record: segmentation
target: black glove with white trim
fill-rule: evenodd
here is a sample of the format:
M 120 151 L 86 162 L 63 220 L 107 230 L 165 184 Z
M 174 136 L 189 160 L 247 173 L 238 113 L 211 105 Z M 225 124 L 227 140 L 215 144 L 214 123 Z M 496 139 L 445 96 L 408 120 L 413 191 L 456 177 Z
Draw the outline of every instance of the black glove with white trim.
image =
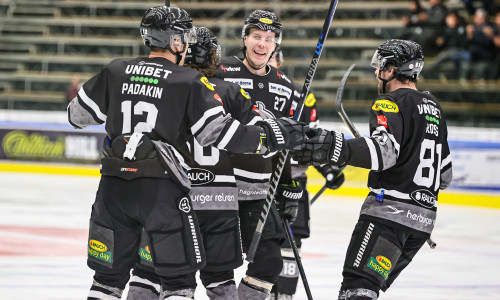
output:
M 336 166 L 343 166 L 346 162 L 349 156 L 349 150 L 343 134 L 339 132 L 331 131 L 320 128 L 310 128 L 307 133 L 308 138 L 306 139 L 304 148 L 293 153 L 293 158 L 301 165 L 312 165 L 317 166 L 325 164 L 330 164 Z
M 302 197 L 303 193 L 303 189 L 298 180 L 293 180 L 291 184 L 282 184 L 278 185 L 276 192 L 275 198 L 275 202 L 281 217 L 287 219 L 290 223 L 290 224 L 294 222 L 297 216 L 298 210 L 299 201 Z
M 344 183 L 345 179 L 344 173 L 342 173 L 339 167 L 331 165 L 332 164 L 326 164 L 315 168 L 325 177 L 326 181 L 326 187 L 333 190 L 340 188 L 340 186 Z
M 296 121 L 289 118 L 283 117 L 278 119 L 265 119 L 262 121 L 257 123 L 256 125 L 261 127 L 264 131 L 264 136 L 261 137 L 261 148 L 259 153 L 266 154 L 270 152 L 279 151 L 286 149 L 293 150 L 299 150 L 304 147 L 305 135 L 309 128 L 305 123 Z

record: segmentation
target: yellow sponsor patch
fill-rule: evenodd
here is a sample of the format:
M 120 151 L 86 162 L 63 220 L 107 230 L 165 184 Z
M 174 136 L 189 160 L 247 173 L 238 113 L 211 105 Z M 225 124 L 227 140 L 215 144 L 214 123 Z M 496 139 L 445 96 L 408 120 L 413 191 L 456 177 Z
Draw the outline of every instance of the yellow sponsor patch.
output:
M 377 262 L 385 269 L 387 270 L 391 270 L 392 266 L 392 264 L 390 260 L 384 256 L 380 256 L 382 255 L 376 257 Z
M 209 90 L 214 91 L 214 88 L 210 83 L 206 77 L 202 77 L 200 80 L 201 82 L 205 84 L 205 85 Z
M 398 113 L 399 111 L 399 107 L 393 102 L 389 100 L 377 100 L 372 107 L 372 110 L 378 111 L 382 110 L 381 111 L 387 112 Z
M 100 252 L 104 252 L 107 251 L 107 246 L 104 244 L 96 240 L 91 239 L 90 241 L 89 239 L 89 246 L 93 249 Z
M 311 107 L 315 105 L 316 101 L 316 99 L 313 93 L 309 93 L 305 101 L 304 105 L 308 107 Z
M 247 99 L 250 99 L 250 96 L 249 95 L 245 90 L 241 89 L 240 90 L 241 94 Z
M 262 23 L 267 24 L 272 24 L 273 22 L 273 21 L 267 18 L 261 18 L 258 20 Z

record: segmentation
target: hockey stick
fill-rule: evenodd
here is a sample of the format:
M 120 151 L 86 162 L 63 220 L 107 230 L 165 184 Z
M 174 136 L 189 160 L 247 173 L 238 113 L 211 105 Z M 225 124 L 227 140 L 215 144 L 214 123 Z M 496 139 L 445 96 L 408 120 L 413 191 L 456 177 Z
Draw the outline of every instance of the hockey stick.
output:
M 355 65 L 356 64 L 352 64 L 343 76 L 336 93 L 336 109 L 340 116 L 344 121 L 344 123 L 348 126 L 350 130 L 356 137 L 360 136 L 359 134 L 348 118 L 347 117 L 347 121 L 344 119 L 344 115 L 346 118 L 347 116 L 343 108 L 342 103 L 343 92 L 347 79 Z M 310 200 L 310 204 L 313 204 L 321 195 L 327 188 L 327 182 L 325 184 L 315 196 Z M 340 175 L 345 167 L 340 170 L 339 175 Z M 326 177 L 327 181 L 330 180 Z
M 349 68 L 344 75 L 338 88 L 336 98 L 336 109 L 339 115 L 345 124 L 356 138 L 360 137 L 359 133 L 347 115 L 343 107 L 342 100 L 343 93 L 346 82 L 351 72 L 355 65 L 356 64 L 352 64 Z M 430 237 L 427 242 L 432 250 L 438 245 Z
M 305 273 L 297 246 L 293 237 L 291 233 L 291 230 L 288 219 L 282 218 L 283 223 L 285 232 L 286 232 L 287 238 L 291 246 L 299 271 L 308 299 L 309 300 L 313 300 L 312 296 Z
M 264 225 L 266 221 L 274 196 L 276 190 L 283 170 L 288 153 L 288 149 L 280 152 L 278 158 L 278 164 L 270 179 L 270 186 L 256 228 L 256 230 L 253 235 L 251 243 L 247 252 L 246 260 L 249 262 L 253 262 L 256 250 L 261 238 Z M 321 34 L 316 47 L 314 53 L 304 84 L 302 91 L 302 98 L 300 102 L 297 106 L 297 112 L 294 116 L 293 120 L 299 120 L 306 99 L 309 93 L 310 88 L 319 60 L 323 47 L 325 41 L 337 6 L 338 0 L 332 0 L 329 9 L 327 18 L 325 20 Z

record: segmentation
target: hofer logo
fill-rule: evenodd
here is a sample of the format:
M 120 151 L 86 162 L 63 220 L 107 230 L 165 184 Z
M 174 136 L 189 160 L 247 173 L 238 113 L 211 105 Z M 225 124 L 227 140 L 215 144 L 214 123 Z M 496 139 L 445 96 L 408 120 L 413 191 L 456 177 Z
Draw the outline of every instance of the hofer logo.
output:
M 436 205 L 437 197 L 433 195 L 433 194 L 426 190 L 421 189 L 419 190 L 413 191 L 410 195 L 411 198 L 420 205 L 427 208 L 431 208 L 435 206 Z
M 195 168 L 191 168 L 187 173 L 188 177 L 190 180 L 192 185 L 202 185 L 210 183 L 214 181 L 215 177 L 215 175 L 210 171 L 205 169 Z

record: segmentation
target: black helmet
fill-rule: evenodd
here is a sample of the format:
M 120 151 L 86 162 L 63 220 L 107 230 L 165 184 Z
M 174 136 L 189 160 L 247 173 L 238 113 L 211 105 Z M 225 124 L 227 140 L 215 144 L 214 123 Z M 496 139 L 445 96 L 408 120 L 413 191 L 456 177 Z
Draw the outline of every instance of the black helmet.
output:
M 275 33 L 275 41 L 278 46 L 281 42 L 282 36 L 282 25 L 276 14 L 273 12 L 262 10 L 254 10 L 246 19 L 242 31 L 241 37 L 244 38 L 249 34 L 251 28 L 254 28 L 265 31 L 270 31 Z
M 169 48 L 168 45 L 181 46 L 187 43 L 195 42 L 196 36 L 192 23 L 192 19 L 186 11 L 180 8 L 163 6 L 156 7 L 153 7 L 147 10 L 144 15 L 140 25 L 141 35 L 145 45 L 149 47 Z M 180 39 L 182 44 L 175 44 L 175 39 Z
M 400 74 L 407 78 L 417 79 L 424 65 L 424 55 L 421 46 L 415 42 L 407 40 L 392 39 L 383 42 L 374 53 L 371 63 L 371 66 L 375 68 L 379 67 L 381 71 L 385 69 L 389 66 L 394 66 L 396 74 Z
M 216 64 L 219 65 L 221 58 L 221 48 L 218 44 L 215 36 L 212 31 L 205 27 L 196 27 L 197 42 L 189 45 L 189 48 L 185 58 L 185 64 L 211 64 L 211 56 L 210 54 L 212 50 L 215 51 L 216 57 Z

